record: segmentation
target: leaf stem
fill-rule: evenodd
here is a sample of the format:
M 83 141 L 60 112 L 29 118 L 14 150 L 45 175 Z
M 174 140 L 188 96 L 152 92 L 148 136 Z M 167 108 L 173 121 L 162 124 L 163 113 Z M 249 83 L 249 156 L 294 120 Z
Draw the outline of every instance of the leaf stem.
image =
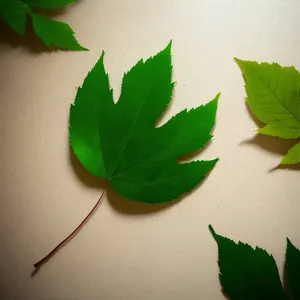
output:
M 48 254 L 42 259 L 36 263 L 35 262 L 34 266 L 37 270 L 39 268 L 53 256 L 66 242 L 73 238 L 76 234 L 83 226 L 96 209 L 98 207 L 102 200 L 105 193 L 105 190 L 104 190 L 101 195 L 99 199 L 95 205 L 89 213 L 85 218 L 76 228 L 73 232 L 69 235 L 61 242 Z

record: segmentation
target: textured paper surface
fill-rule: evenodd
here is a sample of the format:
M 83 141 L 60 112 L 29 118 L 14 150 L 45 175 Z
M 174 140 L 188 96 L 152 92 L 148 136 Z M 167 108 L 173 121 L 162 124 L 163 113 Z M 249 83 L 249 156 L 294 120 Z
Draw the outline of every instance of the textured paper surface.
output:
M 195 1 L 145 1 L 89 0 L 70 5 L 58 18 L 71 24 L 80 42 L 92 51 L 83 53 L 39 51 L 39 47 L 16 46 L 17 41 L 9 34 L 13 47 L 1 35 L 0 58 L 0 144 L 1 173 L 0 224 L 0 299 L 11 300 L 61 299 L 65 300 L 100 299 L 111 300 L 224 299 L 218 277 L 217 246 L 207 227 L 210 223 L 221 232 L 236 240 L 242 240 L 266 249 L 273 254 L 282 274 L 286 236 L 290 238 L 295 246 L 300 247 L 299 191 L 300 171 L 287 169 L 270 171 L 293 144 L 265 136 L 255 137 L 254 129 L 258 127 L 252 119 L 243 100 L 246 94 L 241 73 L 233 58 L 272 62 L 276 61 L 282 65 L 293 65 L 300 70 L 300 5 L 294 1 Z M 214 139 L 201 156 L 207 159 L 221 157 L 218 165 L 200 188 L 180 202 L 166 208 L 125 201 L 111 195 L 106 197 L 94 216 L 78 235 L 32 278 L 33 265 L 72 230 L 92 208 L 102 191 L 98 181 L 86 173 L 70 153 L 68 142 L 68 122 L 69 106 L 85 76 L 98 59 L 103 49 L 106 53 L 105 62 L 116 98 L 118 98 L 123 71 L 128 69 L 142 57 L 148 57 L 162 49 L 173 38 L 173 56 L 175 88 L 174 101 L 162 122 L 182 109 L 203 104 L 214 97 L 217 91 L 221 91 Z

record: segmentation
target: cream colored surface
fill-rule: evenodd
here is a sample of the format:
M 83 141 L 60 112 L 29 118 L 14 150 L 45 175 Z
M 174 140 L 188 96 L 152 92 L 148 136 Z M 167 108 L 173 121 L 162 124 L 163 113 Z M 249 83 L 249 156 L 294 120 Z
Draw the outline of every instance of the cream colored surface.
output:
M 217 246 L 208 229 L 208 224 L 212 224 L 219 233 L 263 247 L 273 254 L 282 273 L 287 236 L 300 248 L 300 201 L 300 170 L 279 169 L 272 171 L 292 143 L 261 136 L 255 137 L 256 126 L 244 103 L 245 92 L 243 78 L 232 57 L 262 61 L 276 61 L 283 65 L 294 65 L 300 70 L 300 3 L 295 0 L 242 1 L 160 0 L 145 1 L 141 0 L 82 0 L 63 11 L 57 18 L 69 22 L 76 32 L 78 39 L 91 52 L 74 53 L 61 51 L 49 53 L 27 45 L 11 46 L 2 38 L 0 52 L 1 140 L 0 281 L 0 298 L 6 300 L 97 300 L 163 300 L 224 299 L 218 279 Z M 220 90 L 221 94 L 214 140 L 199 157 L 208 159 L 220 156 L 220 161 L 205 182 L 193 193 L 174 205 L 155 211 L 156 207 L 144 205 L 113 197 L 107 197 L 82 231 L 32 278 L 33 263 L 41 258 L 79 223 L 94 205 L 102 191 L 96 179 L 90 176 L 70 154 L 68 142 L 68 123 L 69 105 L 73 102 L 76 90 L 99 57 L 102 50 L 106 51 L 105 62 L 114 91 L 115 99 L 119 96 L 122 74 L 142 57 L 146 58 L 164 48 L 173 39 L 174 78 L 177 82 L 173 103 L 163 121 L 185 107 L 190 108 L 210 101 Z

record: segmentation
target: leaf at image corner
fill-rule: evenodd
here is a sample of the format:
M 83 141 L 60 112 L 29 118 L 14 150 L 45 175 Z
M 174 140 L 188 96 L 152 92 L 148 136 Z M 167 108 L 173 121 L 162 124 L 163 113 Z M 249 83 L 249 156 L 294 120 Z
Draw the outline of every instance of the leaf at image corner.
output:
M 220 279 L 224 292 L 228 295 L 230 299 L 239 300 L 264 300 L 268 299 L 277 300 L 287 300 L 287 297 L 282 286 L 275 261 L 272 255 L 270 255 L 263 249 L 257 247 L 254 249 L 250 246 L 241 242 L 236 243 L 231 240 L 216 233 L 212 226 L 209 224 L 209 228 L 215 239 L 218 245 L 220 275 Z
M 300 73 L 293 67 L 283 67 L 276 63 L 271 64 L 265 63 L 259 63 L 252 61 L 246 61 L 235 59 L 243 73 L 246 85 L 247 98 L 247 102 L 251 110 L 260 121 L 266 124 L 265 127 L 258 129 L 258 133 L 287 139 L 300 138 Z M 281 163 L 291 164 L 300 162 L 300 150 L 297 146 L 288 157 L 284 159 Z
M 300 162 L 300 142 L 299 142 L 288 151 L 288 152 L 284 157 L 281 162 L 281 164 L 295 164 Z
M 192 152 L 203 147 L 213 137 L 210 133 L 214 125 L 219 95 L 212 101 L 205 105 L 189 110 L 183 110 L 160 127 L 155 127 L 156 122 L 170 103 L 173 89 L 171 55 L 171 43 L 162 51 L 145 61 L 141 60 L 128 72 L 124 74 L 120 99 L 114 103 L 108 77 L 103 64 L 104 53 L 86 78 L 82 87 L 78 89 L 75 101 L 70 110 L 70 141 L 75 154 L 85 168 L 93 174 L 99 177 L 108 179 L 117 193 L 126 198 L 137 201 L 151 203 L 167 202 L 176 199 L 184 193 L 188 192 L 201 182 L 217 162 L 217 159 L 178 164 L 177 160 L 181 155 Z
M 69 4 L 78 1 L 76 0 L 24 0 L 24 2 L 25 2 L 32 7 L 38 8 L 49 9 L 54 9 L 63 7 Z
M 36 33 L 41 39 L 47 47 L 55 46 L 55 47 L 69 50 L 78 51 L 84 51 L 88 50 L 80 45 L 74 36 L 74 32 L 68 24 L 61 22 L 55 21 L 45 16 L 37 14 L 32 14 L 33 27 Z
M 27 18 L 27 12 L 29 8 L 25 3 L 21 1 L 9 0 L 0 0 L 0 18 L 1 18 L 14 30 L 23 37 L 25 35 Z
M 300 299 L 300 250 L 295 247 L 288 238 L 287 240 L 286 261 L 286 268 L 288 283 L 289 290 L 292 295 L 293 299 L 296 300 Z

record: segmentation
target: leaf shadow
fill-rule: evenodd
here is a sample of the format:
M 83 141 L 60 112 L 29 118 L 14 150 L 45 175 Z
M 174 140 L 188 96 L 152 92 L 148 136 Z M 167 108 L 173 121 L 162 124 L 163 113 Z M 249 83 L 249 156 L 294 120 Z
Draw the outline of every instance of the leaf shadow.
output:
M 240 145 L 252 145 L 257 146 L 266 151 L 284 156 L 298 141 L 294 139 L 281 139 L 276 137 L 258 134 L 257 133 L 254 137 L 247 140 L 241 142 Z M 278 165 L 275 166 L 268 171 L 272 172 L 276 170 L 284 169 L 295 170 L 299 170 L 300 168 L 300 163 L 291 165 L 281 165 L 278 161 Z
M 245 140 L 240 143 L 242 145 L 254 145 L 259 147 L 266 151 L 271 152 L 277 154 L 285 155 L 292 146 L 294 146 L 297 141 L 296 140 L 292 140 L 282 139 L 276 137 L 259 134 L 256 134 L 255 136 L 249 139 Z
M 230 298 L 226 293 L 224 289 L 221 290 L 224 297 L 225 298 L 229 300 L 230 300 Z
M 107 196 L 109 203 L 118 213 L 128 215 L 142 215 L 156 213 L 163 210 L 168 209 L 175 205 L 180 201 L 180 199 L 165 203 L 154 204 L 144 203 L 127 199 L 121 196 L 115 192 L 111 186 L 110 186 L 107 191 Z
M 41 268 L 35 268 L 31 273 L 30 275 L 32 279 L 33 278 L 37 275 L 37 274 L 40 269 Z
M 0 46 L 3 45 L 7 44 L 9 45 L 13 48 L 17 48 L 22 46 L 26 46 L 26 47 L 29 51 L 30 52 L 36 54 L 44 52 L 52 52 L 53 50 L 46 47 L 43 43 L 35 33 L 32 25 L 31 22 L 27 22 L 26 31 L 26 33 L 24 37 L 21 36 L 17 33 L 7 24 L 4 21 L 0 20 L 1 35 L 0 36 Z
M 300 170 L 300 163 L 296 163 L 298 164 L 288 164 L 282 165 L 284 164 L 279 164 L 279 165 L 269 170 L 269 172 L 272 172 L 278 170 L 282 170 L 287 169 L 291 171 Z

